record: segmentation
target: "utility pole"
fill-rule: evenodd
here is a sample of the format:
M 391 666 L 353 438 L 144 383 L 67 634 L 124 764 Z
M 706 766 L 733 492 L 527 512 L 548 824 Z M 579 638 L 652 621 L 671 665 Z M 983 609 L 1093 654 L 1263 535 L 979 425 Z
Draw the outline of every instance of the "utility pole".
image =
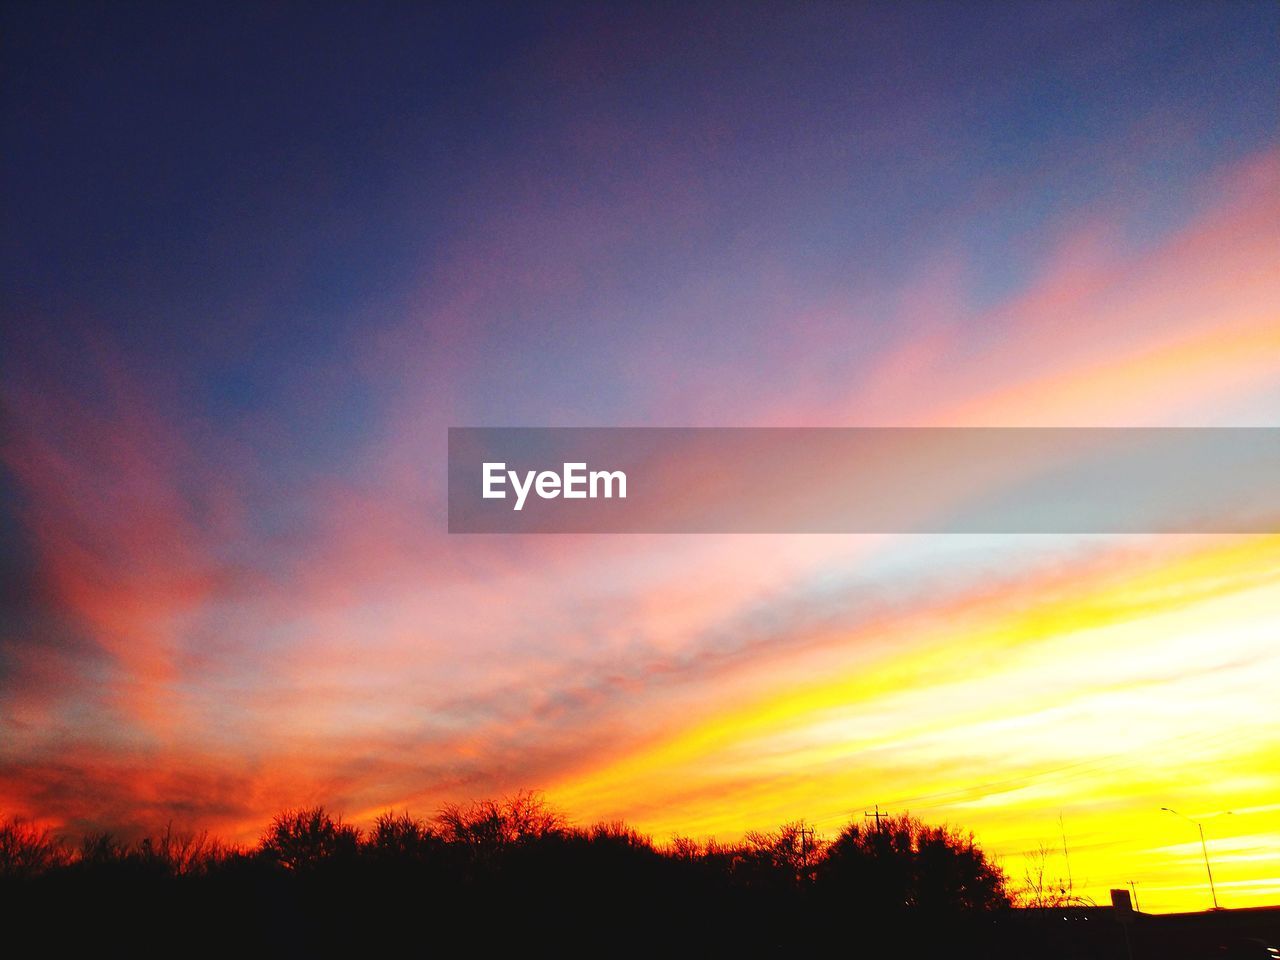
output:
M 1207 851 L 1207 845 L 1202 823 L 1184 815 L 1171 808 L 1161 807 L 1162 811 L 1171 813 L 1197 826 L 1202 846 L 1202 850 L 1212 898 L 1214 910 L 1221 909 L 1216 898 L 1216 891 Z M 1226 815 L 1230 815 L 1232 811 L 1225 811 Z
M 809 875 L 809 841 L 814 835 L 814 831 L 811 827 L 807 827 L 802 824 L 800 828 L 802 874 L 807 880 Z
M 1063 818 L 1060 810 L 1059 819 L 1060 831 L 1062 839 L 1065 867 L 1066 865 L 1068 883 L 1067 888 L 1073 895 L 1074 887 L 1070 864 L 1067 840 Z
M 884 814 L 879 811 L 877 803 L 874 812 L 864 812 L 864 819 L 874 820 L 876 825 L 875 829 L 877 833 L 881 830 L 881 819 L 889 819 L 888 814 Z
M 1214 883 L 1207 850 L 1207 845 L 1202 823 L 1197 822 L 1202 847 L 1202 851 L 1204 858 L 1213 902 L 1215 910 L 1220 909 L 1216 896 L 1216 891 Z

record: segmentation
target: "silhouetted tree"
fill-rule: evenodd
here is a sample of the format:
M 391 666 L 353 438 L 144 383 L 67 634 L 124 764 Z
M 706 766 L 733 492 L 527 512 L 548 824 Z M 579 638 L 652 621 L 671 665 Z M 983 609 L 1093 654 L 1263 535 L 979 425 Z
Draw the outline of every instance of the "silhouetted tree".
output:
M 82 864 L 99 866 L 122 862 L 126 857 L 129 848 L 109 831 L 89 833 L 82 838 L 77 861 Z
M 635 954 L 810 952 L 825 938 L 847 936 L 851 921 L 865 937 L 893 940 L 883 957 L 932 956 L 939 941 L 956 957 L 1023 956 L 1023 942 L 1004 955 L 988 950 L 997 927 L 989 911 L 1007 903 L 1004 877 L 968 836 L 902 815 L 878 825 L 852 824 L 829 844 L 800 820 L 729 843 L 678 838 L 659 850 L 649 837 L 619 821 L 574 828 L 538 794 L 524 792 L 499 800 L 447 806 L 431 821 L 392 811 L 377 817 L 366 835 L 320 807 L 289 810 L 274 818 L 255 849 L 246 853 L 200 834 L 166 830 L 131 845 L 107 832 L 88 835 L 75 852 L 45 831 L 12 821 L 0 821 L 0 901 L 13 910 L 38 909 L 80 917 L 87 932 L 111 923 L 145 924 L 156 934 L 176 938 L 214 917 L 228 918 L 215 952 L 233 953 L 247 941 L 274 955 L 382 955 L 421 931 L 424 905 L 435 923 L 462 931 L 491 953 L 546 945 L 622 943 Z M 1028 928 L 1004 926 L 1002 936 L 1022 936 Z
M 477 854 L 488 856 L 514 845 L 561 832 L 567 827 L 566 817 L 548 806 L 541 794 L 524 791 L 498 801 L 480 801 L 465 807 L 458 804 L 449 804 L 442 808 L 436 819 L 441 834 L 446 841 L 464 846 Z
M 788 884 L 807 883 L 812 881 L 817 867 L 822 858 L 826 844 L 803 819 L 782 825 L 777 831 L 767 832 L 751 831 L 744 836 L 742 857 L 749 862 L 760 879 Z
M 442 847 L 445 842 L 426 821 L 414 818 L 406 812 L 399 814 L 389 811 L 378 816 L 367 838 L 367 845 L 372 852 L 383 857 L 413 860 L 420 859 Z
M 351 857 L 357 850 L 359 839 L 358 829 L 332 817 L 320 806 L 291 810 L 276 816 L 260 842 L 260 851 L 263 856 L 291 870 L 306 869 L 337 857 Z
M 1025 854 L 1023 885 L 1016 891 L 1015 899 L 1018 905 L 1030 909 L 1052 910 L 1067 907 L 1091 906 L 1095 902 L 1076 893 L 1073 879 L 1060 877 L 1048 877 L 1048 865 L 1053 853 L 1047 845 L 1042 843 L 1036 852 Z
M 886 916 L 909 911 L 937 914 L 991 910 L 1009 905 L 1005 875 L 976 845 L 971 834 L 965 835 L 947 826 L 931 826 L 906 814 L 891 817 L 876 826 L 854 823 L 845 828 L 829 848 L 818 873 L 828 893 L 857 904 L 866 909 Z
M 170 822 L 159 836 L 143 838 L 138 845 L 137 856 L 144 861 L 154 865 L 173 876 L 187 876 L 205 872 L 223 862 L 229 857 L 239 852 L 238 849 L 210 836 L 207 831 L 193 832 L 174 831 Z
M 57 838 L 46 828 L 36 826 L 21 820 L 0 819 L 0 877 L 18 878 L 36 876 L 70 861 L 70 854 Z

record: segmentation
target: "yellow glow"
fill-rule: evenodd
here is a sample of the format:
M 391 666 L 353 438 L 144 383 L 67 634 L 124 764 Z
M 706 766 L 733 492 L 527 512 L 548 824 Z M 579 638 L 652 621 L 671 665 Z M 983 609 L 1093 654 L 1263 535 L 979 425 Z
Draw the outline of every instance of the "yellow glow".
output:
M 550 790 L 551 799 L 585 818 L 622 816 L 660 837 L 674 832 L 731 836 L 805 815 L 830 834 L 873 803 L 970 828 L 1020 882 L 1030 851 L 1049 848 L 1048 875 L 1071 875 L 1077 892 L 1107 903 L 1107 889 L 1135 880 L 1143 910 L 1203 909 L 1210 898 L 1196 828 L 1159 809 L 1167 805 L 1204 822 L 1220 901 L 1226 907 L 1273 902 L 1280 891 L 1280 804 L 1280 736 L 1275 692 L 1280 690 L 1280 537 L 1248 537 L 1224 541 L 1158 541 L 1143 562 L 1023 584 L 1000 597 L 956 604 L 938 616 L 879 626 L 873 655 L 865 636 L 831 638 L 814 664 L 814 680 L 781 685 L 783 692 L 748 703 L 715 704 L 682 731 L 599 768 L 581 772 Z

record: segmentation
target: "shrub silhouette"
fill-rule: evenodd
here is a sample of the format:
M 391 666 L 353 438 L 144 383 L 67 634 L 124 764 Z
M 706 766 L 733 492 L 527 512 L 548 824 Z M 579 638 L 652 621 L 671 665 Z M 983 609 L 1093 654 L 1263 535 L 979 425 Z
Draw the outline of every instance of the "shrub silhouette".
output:
M 287 811 L 275 817 L 271 825 L 260 841 L 259 850 L 264 857 L 290 870 L 305 870 L 335 858 L 355 856 L 360 837 L 358 829 L 346 824 L 328 814 L 322 806 Z
M 573 827 L 537 793 L 523 792 L 507 798 L 446 806 L 431 820 L 396 811 L 381 813 L 365 833 L 319 806 L 288 810 L 273 818 L 254 849 L 239 850 L 202 834 L 165 830 L 131 845 L 110 833 L 90 834 L 76 848 L 17 821 L 0 821 L 0 893 L 15 909 L 81 916 L 86 933 L 123 920 L 177 937 L 220 917 L 216 952 L 239 953 L 247 941 L 270 955 L 377 955 L 399 949 L 428 926 L 465 931 L 478 949 L 497 953 L 542 944 L 618 945 L 633 954 L 809 951 L 855 924 L 870 937 L 914 927 L 913 916 L 946 926 L 948 956 L 999 955 L 975 945 L 990 934 L 964 920 L 1007 904 L 1003 876 L 967 836 L 906 817 L 891 818 L 878 830 L 852 824 L 828 845 L 801 820 L 749 834 L 736 843 L 678 838 L 663 847 L 621 821 Z M 913 956 L 897 940 L 886 956 Z
M 1022 886 L 1015 892 L 1015 901 L 1023 908 L 1035 910 L 1059 910 L 1063 908 L 1093 906 L 1093 900 L 1076 894 L 1073 880 L 1069 877 L 1050 878 L 1047 873 L 1051 852 L 1043 842 L 1036 852 L 1027 853 Z
M 0 877 L 20 878 L 38 875 L 69 862 L 70 854 L 47 828 L 37 827 L 21 820 L 0 819 Z
M 745 834 L 740 859 L 756 882 L 777 883 L 791 885 L 812 882 L 825 845 L 804 820 L 784 824 L 776 831 L 768 832 L 752 831 Z
M 374 852 L 386 858 L 404 860 L 419 860 L 439 851 L 444 847 L 444 839 L 425 821 L 413 818 L 407 811 L 399 814 L 389 811 L 378 816 L 367 838 L 367 846 Z
M 509 847 L 563 832 L 568 822 L 562 814 L 548 806 L 540 794 L 523 791 L 503 800 L 476 802 L 467 807 L 452 803 L 443 807 L 436 819 L 442 835 L 447 842 L 460 845 L 483 857 L 494 856 Z
M 874 827 L 856 823 L 848 825 L 831 844 L 818 872 L 829 893 L 855 901 L 873 911 L 889 916 L 911 910 L 929 913 L 988 911 L 1009 905 L 1005 875 L 975 844 L 972 834 L 964 835 L 950 827 L 929 825 L 906 814 L 891 817 Z
M 145 837 L 139 844 L 136 855 L 145 862 L 172 876 L 187 876 L 203 873 L 215 868 L 237 853 L 237 849 L 209 836 L 208 831 L 192 832 L 174 832 L 171 822 L 157 837 Z
M 102 866 L 124 862 L 128 853 L 128 846 L 117 838 L 113 833 L 106 831 L 92 833 L 84 836 L 81 842 L 77 861 L 82 864 Z

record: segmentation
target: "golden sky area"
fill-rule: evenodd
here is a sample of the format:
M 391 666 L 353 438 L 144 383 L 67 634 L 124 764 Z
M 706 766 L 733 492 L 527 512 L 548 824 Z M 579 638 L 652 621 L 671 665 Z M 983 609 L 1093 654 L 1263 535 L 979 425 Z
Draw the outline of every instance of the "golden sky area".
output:
M 1157 911 L 1200 909 L 1208 902 L 1204 863 L 1195 827 L 1159 809 L 1167 805 L 1204 822 L 1220 901 L 1236 907 L 1270 902 L 1280 884 L 1280 802 L 1280 757 L 1275 690 L 1280 689 L 1280 538 L 1259 536 L 1221 542 L 1154 543 L 1139 564 L 1043 583 L 1032 577 L 1005 594 L 874 627 L 879 654 L 868 660 L 859 636 L 825 638 L 804 681 L 792 676 L 758 701 L 711 705 L 679 733 L 555 784 L 549 796 L 586 818 L 624 817 L 658 836 L 675 833 L 731 836 L 803 815 L 828 835 L 874 806 L 972 828 L 1017 882 L 1042 843 L 1051 850 L 1048 876 L 1071 877 L 1077 893 L 1107 903 L 1108 889 L 1137 879 L 1142 907 Z

